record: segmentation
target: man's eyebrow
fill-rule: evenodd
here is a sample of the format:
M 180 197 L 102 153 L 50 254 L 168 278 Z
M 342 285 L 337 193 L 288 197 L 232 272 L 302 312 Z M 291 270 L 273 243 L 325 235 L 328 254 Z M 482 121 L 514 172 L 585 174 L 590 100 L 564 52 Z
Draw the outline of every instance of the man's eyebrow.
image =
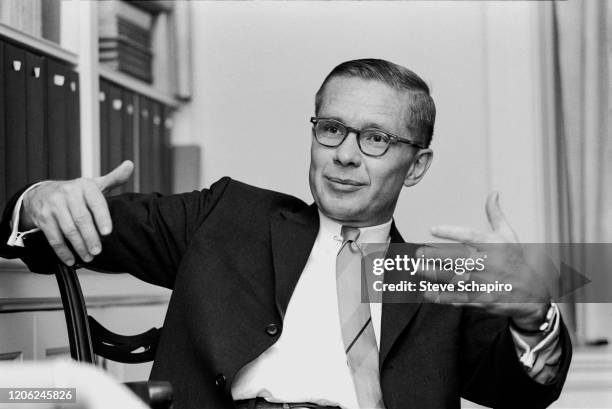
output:
M 390 132 L 387 127 L 379 124 L 375 122 L 368 122 L 363 126 L 358 129 L 367 129 L 374 128 L 385 131 Z M 332 115 L 327 115 L 329 116 L 321 116 L 322 118 L 331 119 L 338 121 L 346 125 L 346 126 L 353 127 L 352 124 L 347 123 L 346 120 L 345 120 L 340 117 Z
M 341 118 L 337 116 L 331 115 L 319 115 L 318 117 L 322 118 L 335 120 L 342 123 L 346 124 L 346 121 Z

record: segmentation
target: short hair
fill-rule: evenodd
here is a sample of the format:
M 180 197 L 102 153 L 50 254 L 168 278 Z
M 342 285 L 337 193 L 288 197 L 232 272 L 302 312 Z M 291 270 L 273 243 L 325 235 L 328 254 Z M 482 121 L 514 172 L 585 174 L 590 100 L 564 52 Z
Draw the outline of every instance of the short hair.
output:
M 429 146 L 432 140 L 435 120 L 436 110 L 433 99 L 430 95 L 430 90 L 425 81 L 410 69 L 382 59 L 360 59 L 344 62 L 335 67 L 327 76 L 316 94 L 315 101 L 315 114 L 317 114 L 321 105 L 325 86 L 332 79 L 338 77 L 355 77 L 370 80 L 379 81 L 395 89 L 408 92 L 410 99 L 409 131 L 414 131 L 424 146 Z

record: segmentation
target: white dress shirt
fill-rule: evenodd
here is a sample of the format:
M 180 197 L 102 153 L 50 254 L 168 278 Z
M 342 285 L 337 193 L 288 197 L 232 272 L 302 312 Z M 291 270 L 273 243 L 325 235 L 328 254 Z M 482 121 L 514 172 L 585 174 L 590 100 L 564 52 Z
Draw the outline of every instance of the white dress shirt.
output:
M 320 229 L 307 262 L 290 300 L 283 323 L 283 330 L 277 342 L 253 361 L 240 370 L 232 386 L 232 395 L 235 400 L 246 399 L 258 396 L 277 402 L 313 402 L 325 405 L 338 405 L 344 408 L 358 408 L 357 400 L 350 371 L 347 364 L 339 317 L 336 287 L 336 256 L 342 244 L 341 225 L 320 213 Z M 381 225 L 360 229 L 359 243 L 383 243 L 388 240 L 391 224 L 391 220 Z M 371 308 L 372 322 L 378 346 L 380 342 L 381 304 L 372 303 Z

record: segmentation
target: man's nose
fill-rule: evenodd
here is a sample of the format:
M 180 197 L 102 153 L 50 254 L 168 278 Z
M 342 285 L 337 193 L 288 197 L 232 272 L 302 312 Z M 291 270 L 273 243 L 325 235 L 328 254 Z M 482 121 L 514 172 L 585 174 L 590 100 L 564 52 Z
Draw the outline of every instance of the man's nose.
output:
M 362 158 L 357 139 L 357 134 L 354 132 L 349 132 L 347 136 L 344 140 L 336 149 L 334 156 L 334 161 L 339 164 L 343 166 L 352 166 L 359 167 L 361 163 Z

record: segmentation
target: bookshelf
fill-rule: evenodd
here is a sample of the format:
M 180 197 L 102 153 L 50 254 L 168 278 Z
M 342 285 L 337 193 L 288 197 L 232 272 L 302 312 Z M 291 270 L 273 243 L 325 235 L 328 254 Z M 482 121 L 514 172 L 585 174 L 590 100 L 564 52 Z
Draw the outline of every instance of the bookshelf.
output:
M 135 138 L 119 141 L 127 149 L 118 153 L 133 152 L 137 170 L 131 188 L 136 191 L 164 190 L 169 193 L 169 179 L 155 181 L 147 159 L 154 159 L 163 164 L 158 174 L 172 175 L 172 165 L 167 154 L 171 140 L 172 113 L 186 104 L 190 91 L 190 80 L 184 75 L 190 68 L 177 55 L 189 56 L 184 46 L 176 44 L 176 38 L 184 36 L 189 24 L 176 22 L 179 15 L 188 16 L 188 2 L 145 2 L 155 16 L 151 34 L 153 51 L 152 82 L 143 81 L 99 62 L 99 36 L 100 2 L 73 0 L 0 0 L 0 111 L 0 202 L 1 207 L 11 193 L 6 190 L 6 159 L 15 154 L 4 141 L 9 129 L 15 142 L 23 135 L 32 142 L 28 132 L 44 139 L 31 153 L 26 145 L 19 148 L 19 154 L 43 153 L 43 159 L 35 164 L 46 163 L 45 170 L 52 161 L 66 175 L 54 174 L 57 178 L 82 176 L 94 177 L 109 169 L 111 157 L 104 156 L 104 151 L 113 141 L 102 130 L 110 122 L 121 136 L 131 133 Z M 67 355 L 67 341 L 56 283 L 53 276 L 29 274 L 21 261 L 0 259 L 0 345 L 0 360 L 45 359 Z M 146 284 L 126 275 L 107 276 L 84 271 L 79 273 L 88 305 L 110 327 L 120 331 L 122 326 L 145 329 L 160 325 L 169 297 L 169 291 Z M 108 369 L 122 380 L 141 380 L 146 378 L 151 364 L 127 368 L 108 363 Z M 31 15 L 37 15 L 32 8 L 41 7 L 38 23 L 23 26 L 25 18 L 16 23 L 14 10 L 7 12 L 7 3 L 12 7 L 29 7 Z M 148 129 L 156 132 L 154 139 L 162 151 L 139 155 L 145 140 L 139 137 Z M 79 140 L 69 145 L 75 153 L 61 147 L 65 145 L 50 137 L 52 126 L 56 135 L 64 133 L 76 135 Z M 14 96 L 22 90 L 25 96 L 14 106 L 14 97 L 4 92 L 7 84 Z M 101 98 L 102 91 L 107 91 L 106 101 L 115 116 L 104 112 L 105 105 Z M 75 96 L 69 100 L 52 100 L 51 96 L 59 93 Z M 149 115 L 147 121 L 139 118 L 145 104 Z M 7 110 L 12 113 L 10 119 L 15 126 L 7 124 L 4 117 Z M 34 111 L 43 116 L 38 121 L 27 117 Z M 76 171 L 71 169 L 69 157 L 76 159 Z M 18 71 L 13 69 L 14 61 L 22 65 Z M 142 183 L 144 171 L 149 181 L 147 185 Z M 25 170 L 26 175 L 33 175 L 35 171 Z M 44 322 L 53 322 L 52 328 Z M 13 82 L 12 75 L 20 82 Z M 20 179 L 12 182 L 16 186 Z

